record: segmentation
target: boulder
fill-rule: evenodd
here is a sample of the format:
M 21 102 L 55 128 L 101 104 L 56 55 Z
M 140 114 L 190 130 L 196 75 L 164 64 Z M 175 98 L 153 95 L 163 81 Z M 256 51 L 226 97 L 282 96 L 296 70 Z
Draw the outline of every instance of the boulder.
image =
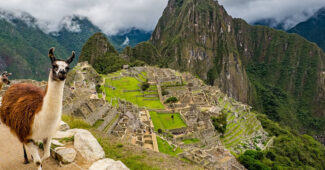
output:
M 76 133 L 80 131 L 85 131 L 82 129 L 68 129 L 70 130 L 62 131 L 57 131 L 55 135 L 52 137 L 55 139 L 60 139 L 73 137 Z
M 56 140 L 52 140 L 51 143 L 52 144 L 56 146 L 63 146 L 65 145 L 60 142 Z
M 51 155 L 55 157 L 54 158 L 58 160 L 64 164 L 66 164 L 70 163 L 74 161 L 76 156 L 76 151 L 72 148 L 58 147 L 54 149 L 54 152 L 56 152 Z
M 55 135 L 52 137 L 55 139 L 60 139 L 73 137 L 75 135 L 75 131 L 67 130 L 69 131 L 57 131 Z
M 74 146 L 87 161 L 95 161 L 97 160 L 105 157 L 105 154 L 103 149 L 95 138 L 89 131 L 80 129 L 76 131 L 74 138 Z
M 91 170 L 128 170 L 130 169 L 121 162 L 122 161 L 117 161 L 107 158 L 105 159 L 104 159 L 97 161 L 91 165 L 92 166 L 88 169 Z
M 65 131 L 69 129 L 70 129 L 69 125 L 63 121 L 60 121 L 59 127 L 58 130 L 61 131 Z

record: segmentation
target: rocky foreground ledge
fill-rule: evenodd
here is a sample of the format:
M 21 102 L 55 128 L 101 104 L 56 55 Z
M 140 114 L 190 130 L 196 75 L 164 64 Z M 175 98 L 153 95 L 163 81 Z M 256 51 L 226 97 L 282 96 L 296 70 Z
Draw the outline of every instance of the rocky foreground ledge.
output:
M 60 125 L 59 129 L 54 137 L 53 137 L 51 153 L 52 158 L 58 160 L 60 164 L 74 164 L 76 160 L 77 152 L 81 155 L 82 159 L 86 162 L 91 163 L 89 170 L 104 170 L 108 169 L 113 170 L 129 170 L 129 168 L 120 161 L 116 161 L 112 159 L 105 158 L 105 153 L 103 149 L 96 139 L 88 130 L 82 129 L 70 129 L 66 123 L 62 121 Z

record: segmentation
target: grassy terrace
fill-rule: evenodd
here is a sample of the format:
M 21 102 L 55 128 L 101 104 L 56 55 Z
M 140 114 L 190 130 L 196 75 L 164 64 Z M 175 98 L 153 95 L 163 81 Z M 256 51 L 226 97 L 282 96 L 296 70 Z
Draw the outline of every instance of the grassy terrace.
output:
M 246 120 L 238 119 L 241 121 L 234 122 L 235 116 L 230 114 L 232 113 L 230 112 L 226 114 L 228 114 L 227 121 L 228 123 L 226 131 L 224 137 L 220 138 L 227 148 L 232 148 L 237 146 L 245 137 L 245 136 L 250 135 L 255 131 L 260 129 L 262 127 L 256 122 L 258 122 L 255 116 L 255 113 L 251 112 L 247 112 L 241 113 L 241 115 L 246 117 Z
M 167 154 L 172 156 L 176 156 L 177 154 L 182 152 L 181 148 L 179 148 L 179 147 L 175 149 L 175 147 L 168 144 L 168 142 L 164 140 L 157 136 L 157 141 L 159 149 L 159 152 Z
M 150 114 L 150 116 L 154 125 L 154 129 L 157 131 L 159 129 L 165 130 L 174 129 L 185 127 L 187 126 L 181 118 L 179 113 L 169 114 L 163 113 L 159 113 L 151 111 Z M 174 119 L 171 118 L 173 114 L 174 118 Z
M 113 105 L 117 106 L 118 102 L 117 98 L 123 99 L 140 107 L 145 107 L 155 109 L 164 109 L 164 105 L 160 102 L 159 97 L 154 98 L 150 98 L 150 100 L 148 100 L 148 98 L 143 97 L 143 94 L 150 93 L 148 92 L 143 92 L 140 90 L 141 82 L 136 79 L 137 78 L 131 77 L 123 77 L 120 79 L 115 80 L 111 80 L 112 77 L 120 75 L 116 73 L 115 73 L 105 76 L 104 74 L 103 76 L 105 79 L 105 83 L 104 87 L 102 87 L 104 91 L 106 94 L 106 98 L 109 102 L 112 101 Z M 150 94 L 158 94 L 157 90 L 155 86 L 151 86 L 148 90 L 151 90 Z M 115 89 L 114 90 L 110 87 L 115 87 Z M 126 92 L 130 90 L 132 90 L 132 92 Z M 157 92 L 151 92 L 155 90 Z M 143 77 L 140 79 L 144 79 Z
M 184 139 L 183 142 L 185 144 L 191 144 L 200 142 L 200 140 L 196 138 L 191 138 L 193 139 Z

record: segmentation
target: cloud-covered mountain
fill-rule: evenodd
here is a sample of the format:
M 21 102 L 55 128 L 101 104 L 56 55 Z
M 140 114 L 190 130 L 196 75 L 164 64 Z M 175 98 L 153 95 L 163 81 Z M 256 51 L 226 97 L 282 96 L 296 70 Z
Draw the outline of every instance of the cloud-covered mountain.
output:
M 313 16 L 306 21 L 301 23 L 300 23 L 293 28 L 287 31 L 291 33 L 296 33 L 304 37 L 310 41 L 317 43 L 319 47 L 320 46 L 325 52 L 325 7 L 323 7 Z

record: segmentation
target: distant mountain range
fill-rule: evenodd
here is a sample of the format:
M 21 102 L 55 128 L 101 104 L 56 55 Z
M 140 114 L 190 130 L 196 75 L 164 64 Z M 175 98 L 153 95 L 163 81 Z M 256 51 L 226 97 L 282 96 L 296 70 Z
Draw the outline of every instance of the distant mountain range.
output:
M 56 47 L 56 53 L 58 57 L 67 58 L 71 53 L 71 51 L 75 51 L 78 57 L 79 57 L 82 47 L 89 37 L 98 32 L 102 32 L 102 30 L 96 26 L 85 17 L 73 16 L 64 18 L 64 20 L 69 20 L 79 27 L 77 31 L 71 31 L 68 26 L 63 22 L 60 30 L 56 32 L 46 33 L 40 29 L 36 23 L 36 19 L 27 13 L 24 13 L 18 17 L 12 13 L 13 12 L 1 10 L 0 15 L 0 71 L 7 70 L 13 73 L 13 78 L 29 78 L 39 80 L 43 80 L 47 79 L 47 75 L 49 64 L 47 54 L 49 47 Z M 120 34 L 108 37 L 112 44 L 118 51 L 122 51 L 127 46 L 133 47 L 140 42 L 150 39 L 151 33 L 134 28 L 121 32 Z M 79 60 L 75 60 L 74 65 L 75 63 Z
M 321 47 L 325 52 L 325 7 L 323 7 L 313 16 L 311 18 L 304 22 L 300 23 L 293 28 L 287 31 L 290 33 L 296 33 L 302 36 L 308 40 L 313 42 L 317 43 L 319 47 Z
M 325 51 L 325 7 L 324 7 L 320 9 L 316 12 L 316 13 L 305 21 L 300 23 L 299 23 L 293 27 L 288 29 L 287 28 L 284 21 L 282 22 L 277 22 L 276 20 L 272 18 L 262 19 L 254 22 L 253 25 L 262 25 L 277 29 L 286 31 L 290 33 L 296 33 L 300 35 L 310 41 L 314 42 Z

